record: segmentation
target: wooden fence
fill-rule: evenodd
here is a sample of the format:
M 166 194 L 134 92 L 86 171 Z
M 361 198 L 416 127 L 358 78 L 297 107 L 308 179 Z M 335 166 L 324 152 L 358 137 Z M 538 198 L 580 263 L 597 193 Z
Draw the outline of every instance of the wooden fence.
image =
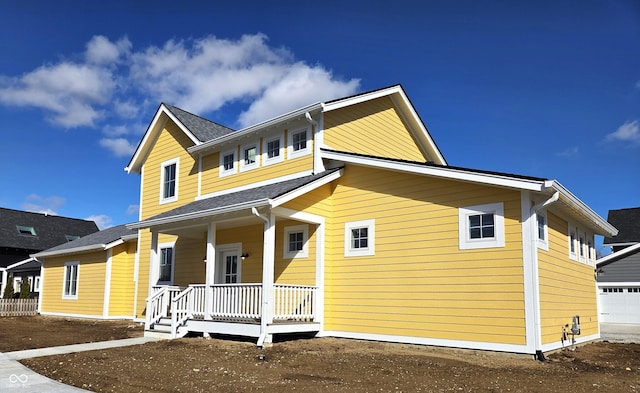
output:
M 37 315 L 38 303 L 38 299 L 0 299 L 0 316 L 22 316 Z

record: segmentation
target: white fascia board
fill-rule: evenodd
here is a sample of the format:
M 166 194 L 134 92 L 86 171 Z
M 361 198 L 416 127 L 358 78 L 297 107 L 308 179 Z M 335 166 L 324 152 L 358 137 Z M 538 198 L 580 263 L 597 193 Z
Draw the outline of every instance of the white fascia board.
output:
M 121 238 L 105 245 L 104 249 L 107 250 L 108 250 L 121 244 L 125 243 L 125 241 Z
M 269 206 L 269 199 L 261 199 L 222 207 L 178 215 L 174 216 L 155 219 L 150 219 L 125 225 L 129 229 L 140 229 L 175 223 L 183 221 L 209 217 L 214 215 L 218 215 L 237 211 L 254 207 Z
M 66 249 L 62 250 L 50 251 L 49 252 L 45 251 L 31 255 L 35 258 L 39 258 L 55 256 L 71 254 L 86 252 L 91 251 L 103 251 L 107 245 L 103 244 L 94 244 L 86 246 L 79 247 Z
M 270 201 L 270 204 L 272 208 L 280 206 L 285 203 L 292 200 L 313 190 L 317 188 L 341 177 L 343 173 L 343 168 L 337 171 L 307 184 Z
M 242 129 L 226 135 L 189 148 L 187 150 L 191 155 L 224 143 L 233 140 L 249 135 L 257 131 L 273 127 L 283 122 L 303 116 L 308 112 L 313 112 L 323 109 L 323 103 L 316 103 L 309 105 L 270 119 Z
M 128 166 L 124 168 L 127 173 L 131 173 L 135 168 L 142 166 L 137 162 L 143 157 L 141 157 L 148 149 L 147 145 L 153 138 L 156 132 L 166 124 L 166 120 L 161 119 L 163 114 L 164 114 L 170 119 L 175 122 L 178 126 L 193 143 L 197 145 L 202 143 L 178 120 L 164 104 L 161 104 L 153 118 L 133 156 Z
M 599 228 L 607 235 L 611 237 L 618 234 L 618 230 L 611 224 L 601 217 L 588 206 L 558 182 L 555 180 L 550 180 L 546 182 L 547 187 L 551 188 L 556 191 L 560 192 L 560 197 L 563 199 L 579 213 L 583 215 L 586 219 Z
M 634 244 L 636 245 L 631 246 L 610 254 L 597 260 L 596 261 L 596 266 L 598 266 L 611 260 L 614 259 L 623 257 L 629 254 L 632 254 L 637 251 L 640 250 L 640 243 Z
M 400 85 L 396 85 L 383 89 L 377 90 L 370 92 L 342 99 L 337 100 L 329 103 L 324 103 L 324 112 L 338 109 L 357 104 L 382 97 L 402 92 L 402 89 Z
M 30 258 L 23 260 L 7 266 L 5 269 L 8 270 L 22 265 L 32 261 L 36 261 L 37 259 L 33 257 L 30 257 Z
M 505 176 L 496 174 L 490 174 L 480 173 L 444 167 L 443 168 L 423 165 L 418 163 L 397 162 L 379 158 L 354 156 L 347 153 L 321 151 L 324 158 L 366 166 L 402 172 L 442 178 L 476 183 L 523 190 L 535 191 L 539 192 L 544 191 L 544 182 L 537 180 L 530 180 Z

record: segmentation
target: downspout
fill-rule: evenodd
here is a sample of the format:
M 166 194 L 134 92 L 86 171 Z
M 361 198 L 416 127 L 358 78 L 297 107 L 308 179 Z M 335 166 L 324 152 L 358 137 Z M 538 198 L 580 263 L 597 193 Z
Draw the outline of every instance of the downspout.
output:
M 548 206 L 556 202 L 559 198 L 560 193 L 557 190 L 550 198 L 543 202 L 537 204 L 531 207 L 529 218 L 531 221 L 531 245 L 530 249 L 533 268 L 533 274 L 535 282 L 534 288 L 535 294 L 535 315 L 534 319 L 535 333 L 535 342 L 534 347 L 536 352 L 535 356 L 537 360 L 544 361 L 545 359 L 544 355 L 541 349 L 540 334 L 541 329 L 540 308 L 539 282 L 538 277 L 538 263 L 537 230 L 537 223 L 532 220 L 534 214 L 536 214 L 539 210 Z
M 251 211 L 251 213 L 258 218 L 262 220 L 265 224 L 269 224 L 269 219 L 265 216 L 260 214 L 256 208 L 252 206 Z M 267 334 L 266 329 L 260 329 L 262 330 L 258 339 L 257 344 L 258 347 L 262 347 L 266 338 Z M 263 268 L 264 270 L 264 265 Z M 264 308 L 264 303 L 263 306 Z

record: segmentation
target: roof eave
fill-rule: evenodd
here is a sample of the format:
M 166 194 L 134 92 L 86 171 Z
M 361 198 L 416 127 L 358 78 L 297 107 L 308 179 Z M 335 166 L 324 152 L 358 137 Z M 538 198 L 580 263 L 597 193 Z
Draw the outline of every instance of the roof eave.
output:
M 272 127 L 286 121 L 302 116 L 308 112 L 314 112 L 323 109 L 323 103 L 315 103 L 287 113 L 242 129 L 232 133 L 188 148 L 187 151 L 191 154 L 195 154 L 232 140 L 248 135 L 266 128 Z
M 44 258 L 48 257 L 65 255 L 79 253 L 93 251 L 101 251 L 105 250 L 106 244 L 93 244 L 86 246 L 78 247 L 52 251 L 44 251 L 30 255 L 31 257 L 36 258 Z
M 640 250 L 640 243 L 630 246 L 601 258 L 596 261 L 596 266 L 599 267 L 605 265 L 615 259 L 620 258 L 633 253 Z

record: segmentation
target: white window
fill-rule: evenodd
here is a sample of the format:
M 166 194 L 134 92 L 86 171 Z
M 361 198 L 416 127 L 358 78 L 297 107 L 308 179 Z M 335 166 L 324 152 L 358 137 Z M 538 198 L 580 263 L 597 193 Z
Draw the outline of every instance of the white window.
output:
M 36 276 L 34 280 L 34 287 L 33 291 L 36 292 L 40 292 L 40 284 L 41 278 L 40 276 Z
M 311 153 L 310 144 L 310 135 L 311 133 L 309 129 L 305 127 L 305 129 L 289 131 L 288 136 L 288 158 L 293 158 L 305 155 Z
M 241 150 L 242 154 L 242 158 L 240 164 L 240 170 L 243 171 L 256 168 L 258 167 L 258 147 L 256 143 L 242 146 Z
M 375 251 L 375 219 L 350 222 L 345 223 L 344 242 L 344 256 L 367 256 L 374 255 Z
M 19 233 L 19 234 L 23 235 L 32 236 L 36 236 L 36 232 L 34 228 L 35 227 L 27 226 L 22 226 L 18 225 L 16 227 Z
M 586 246 L 585 235 L 582 231 L 579 234 L 579 252 L 580 262 L 586 262 Z
M 504 207 L 502 202 L 490 204 L 473 206 L 459 208 L 459 249 L 471 249 L 504 247 L 505 243 L 504 236 Z
M 237 153 L 235 149 L 224 152 L 220 152 L 220 161 L 219 165 L 220 169 L 220 177 L 225 176 L 237 173 L 236 155 Z
M 79 262 L 66 262 L 65 265 L 64 275 L 63 294 L 63 299 L 77 299 L 78 295 L 78 289 L 79 267 Z
M 283 139 L 282 134 L 278 136 L 269 138 L 263 138 L 262 157 L 262 164 L 265 165 L 281 162 L 283 161 Z
M 295 258 L 303 258 L 308 257 L 308 225 L 299 225 L 295 226 L 284 227 L 284 258 L 290 259 Z
M 158 282 L 167 285 L 173 284 L 174 249 L 174 243 L 168 243 L 159 245 L 159 269 Z
M 593 241 L 591 236 L 590 236 L 587 241 L 587 245 L 588 259 L 590 264 L 593 264 L 595 260 L 595 250 L 593 246 Z
M 22 283 L 22 278 L 20 277 L 14 277 L 13 281 L 14 293 L 20 292 Z
M 541 212 L 536 212 L 537 228 L 537 246 L 540 248 L 548 251 L 548 228 L 547 217 L 545 213 Z
M 568 230 L 569 232 L 568 240 L 569 244 L 569 255 L 570 259 L 575 260 L 579 259 L 578 258 L 577 249 L 577 243 L 576 228 L 570 225 Z
M 166 203 L 176 201 L 178 198 L 178 180 L 179 158 L 166 161 L 161 164 L 161 172 L 160 203 Z

